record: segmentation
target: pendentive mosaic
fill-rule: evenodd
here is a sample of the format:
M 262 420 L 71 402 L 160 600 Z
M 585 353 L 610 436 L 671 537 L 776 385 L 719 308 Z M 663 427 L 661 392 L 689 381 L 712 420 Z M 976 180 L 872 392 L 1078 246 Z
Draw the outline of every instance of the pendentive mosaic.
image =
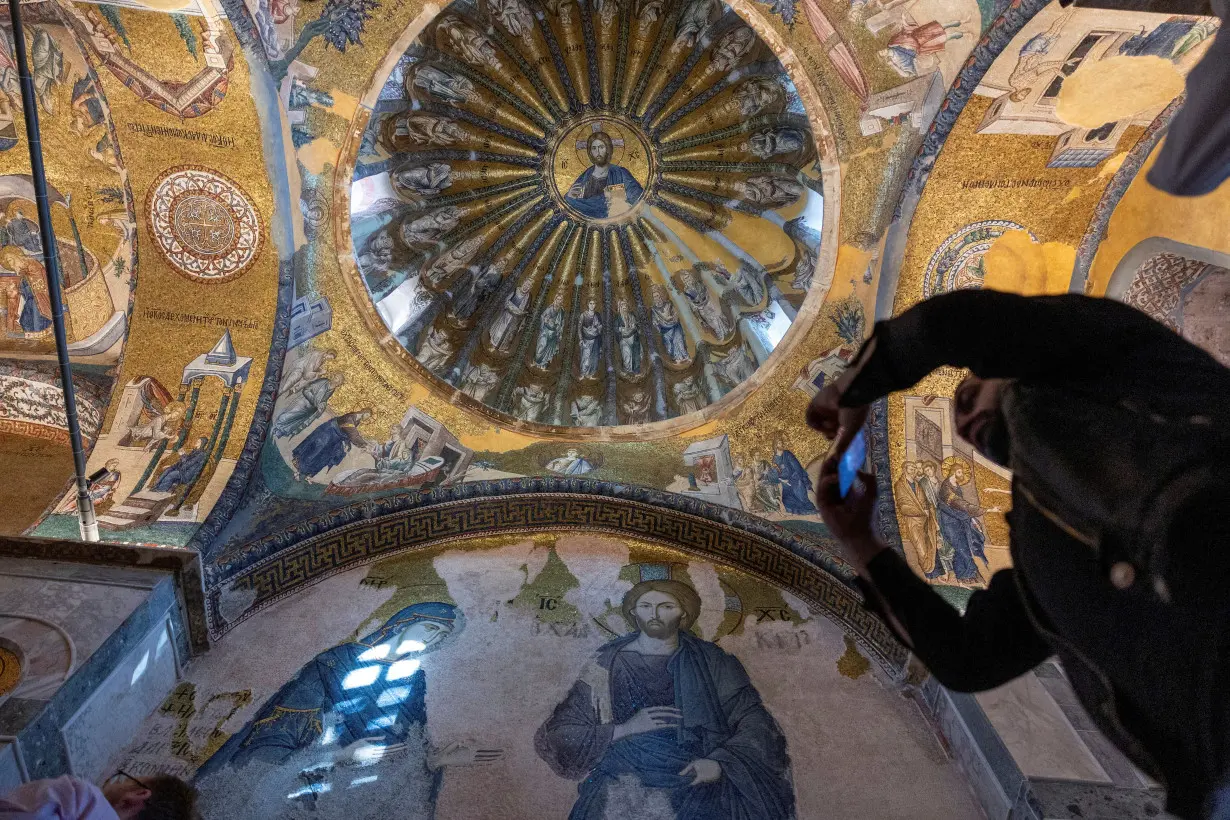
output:
M 420 366 L 487 408 L 533 423 L 570 427 L 641 425 L 696 413 L 751 376 L 784 337 L 807 293 L 816 265 L 823 206 L 815 143 L 800 97 L 774 53 L 735 12 L 714 0 L 597 7 L 512 2 L 453 4 L 415 39 L 387 79 L 359 149 L 349 203 L 353 246 L 363 285 L 383 323 Z

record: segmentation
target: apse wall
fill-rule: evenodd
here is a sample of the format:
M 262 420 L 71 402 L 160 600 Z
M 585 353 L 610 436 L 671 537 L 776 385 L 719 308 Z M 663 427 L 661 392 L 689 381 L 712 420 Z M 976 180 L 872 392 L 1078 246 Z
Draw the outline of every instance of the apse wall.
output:
M 669 801 L 706 817 L 706 804 L 761 817 L 982 817 L 956 764 L 945 754 L 914 700 L 900 696 L 888 673 L 824 603 L 801 597 L 747 571 L 637 539 L 565 530 L 442 542 L 336 575 L 270 606 L 238 626 L 196 664 L 115 763 L 136 776 L 155 771 L 196 774 L 206 818 L 299 816 L 298 812 L 354 817 L 492 818 L 579 815 L 622 806 L 640 817 L 678 816 Z M 683 602 L 695 623 L 678 638 L 684 645 L 669 700 L 684 705 L 683 749 L 699 731 L 708 754 L 724 762 L 721 782 L 690 787 L 672 742 L 609 741 L 611 721 L 622 722 L 630 703 L 650 703 L 648 670 L 626 671 L 619 651 L 634 629 L 621 607 L 634 588 L 638 596 L 659 588 Z M 620 755 L 660 772 L 656 790 L 624 783 L 619 777 Z M 370 744 L 361 753 L 353 743 L 363 736 Z

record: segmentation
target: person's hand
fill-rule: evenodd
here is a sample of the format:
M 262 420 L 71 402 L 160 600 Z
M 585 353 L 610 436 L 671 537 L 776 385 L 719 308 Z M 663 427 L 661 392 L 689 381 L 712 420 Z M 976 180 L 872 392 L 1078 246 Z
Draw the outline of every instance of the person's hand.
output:
M 428 756 L 428 767 L 434 771 L 444 767 L 455 766 L 488 765 L 503 758 L 504 753 L 502 749 L 479 749 L 454 742 Z
M 822 389 L 812 400 L 807 410 L 806 419 L 809 426 L 834 441 L 829 460 L 835 460 L 843 453 L 865 422 L 869 411 L 868 406 L 850 407 L 840 407 L 839 402 L 843 391 L 840 383 L 835 382 Z
M 836 460 L 829 459 L 823 463 L 816 489 L 816 502 L 822 518 L 829 529 L 842 545 L 846 559 L 862 573 L 868 561 L 886 547 L 876 538 L 872 528 L 872 519 L 877 493 L 874 477 L 871 473 L 859 471 L 859 479 L 845 498 L 841 497 Z
M 682 715 L 680 710 L 674 707 L 647 707 L 640 710 L 624 723 L 615 725 L 613 739 L 617 740 L 628 736 L 656 731 L 665 728 L 673 728 L 681 723 Z
M 721 765 L 716 761 L 706 758 L 702 758 L 694 761 L 679 772 L 679 776 L 692 776 L 694 780 L 688 785 L 695 786 L 718 781 L 722 775 Z

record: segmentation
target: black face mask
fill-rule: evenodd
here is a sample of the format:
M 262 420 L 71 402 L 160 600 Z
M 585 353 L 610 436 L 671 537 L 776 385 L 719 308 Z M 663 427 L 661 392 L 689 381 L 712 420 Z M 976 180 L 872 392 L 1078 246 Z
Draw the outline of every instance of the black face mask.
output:
M 994 463 L 1004 467 L 1009 466 L 1011 444 L 1007 424 L 1001 410 L 998 410 L 986 424 L 982 437 L 982 443 L 979 447 L 979 452 Z

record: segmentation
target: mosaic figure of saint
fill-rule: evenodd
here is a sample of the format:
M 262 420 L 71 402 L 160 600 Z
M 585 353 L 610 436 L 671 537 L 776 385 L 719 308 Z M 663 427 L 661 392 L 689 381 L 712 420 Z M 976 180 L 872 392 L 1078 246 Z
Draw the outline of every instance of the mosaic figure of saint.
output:
M 318 426 L 297 445 L 292 452 L 292 460 L 296 480 L 308 479 L 341 463 L 353 447 L 367 448 L 370 444 L 357 428 L 373 414 L 369 407 L 357 412 L 349 413 L 331 419 Z
M 438 287 L 446 278 L 466 267 L 469 261 L 483 244 L 482 236 L 472 236 L 445 251 L 423 266 L 423 275 L 433 287 Z
M 540 385 L 534 384 L 518 386 L 514 391 L 514 398 L 517 409 L 517 414 L 520 418 L 530 421 L 536 422 L 540 420 L 543 412 L 546 408 L 549 397 Z
M 959 29 L 961 22 L 942 24 L 935 21 L 919 24 L 907 15 L 904 21 L 902 29 L 889 40 L 888 47 L 879 54 L 898 75 L 908 78 L 920 76 L 922 59 L 944 52 L 948 41 L 960 39 L 964 36 L 960 30 L 950 31 L 950 29 Z
M 6 247 L 0 250 L 0 296 L 4 298 L 5 314 L 5 331 L 12 333 L 38 333 L 44 331 L 52 325 L 49 293 L 46 282 L 46 271 L 41 263 L 18 248 Z M 3 237 L 3 228 L 0 226 L 0 241 Z
M 288 397 L 300 391 L 313 381 L 323 377 L 326 365 L 336 357 L 335 351 L 331 349 L 323 349 L 309 348 L 286 370 L 280 390 L 281 395 Z
M 611 215 L 611 207 L 615 194 L 607 190 L 621 185 L 626 205 L 620 205 L 624 209 L 636 204 L 644 193 L 643 187 L 624 166 L 611 164 L 614 147 L 612 139 L 606 132 L 598 131 L 589 136 L 586 145 L 586 151 L 592 165 L 581 174 L 563 197 L 568 205 L 585 216 L 592 218 L 606 218 Z
M 950 567 L 945 567 L 943 560 L 937 560 L 927 577 L 940 577 L 950 568 L 957 581 L 970 583 L 984 580 L 975 559 L 980 559 L 983 565 L 988 565 L 985 550 L 986 533 L 981 518 L 985 513 L 999 510 L 983 508 L 976 503 L 966 500 L 960 489 L 972 480 L 972 472 L 968 463 L 957 457 L 948 457 L 942 464 L 944 479 L 938 490 L 937 517 L 941 536 L 950 559 Z
M 621 611 L 634 631 L 601 647 L 534 738 L 536 752 L 559 776 L 581 782 L 569 820 L 602 820 L 612 805 L 641 806 L 647 816 L 692 820 L 794 820 L 796 813 L 790 761 L 782 731 L 763 703 L 740 661 L 714 643 L 697 637 L 689 631 L 700 615 L 701 598 L 690 586 L 674 580 L 655 580 L 638 582 L 624 597 Z
M 367 443 L 367 450 L 375 459 L 378 469 L 407 469 L 418 461 L 423 442 L 422 438 L 414 434 L 415 430 L 414 426 L 404 426 L 397 422 L 391 426 L 389 439 L 385 442 Z
M 621 298 L 618 302 L 618 308 L 615 320 L 615 326 L 622 367 L 625 372 L 634 375 L 640 374 L 641 368 L 642 350 L 639 331 L 639 324 L 632 312 L 627 300 Z
M 30 58 L 32 65 L 31 73 L 37 98 L 41 107 L 49 115 L 54 113 L 54 87 L 62 82 L 66 75 L 63 53 L 47 29 L 36 27 L 34 31 L 33 43 L 30 53 Z
M 921 462 L 907 461 L 903 465 L 902 474 L 894 486 L 894 500 L 898 514 L 904 524 L 905 536 L 904 541 L 913 548 L 920 570 L 928 573 L 936 564 L 937 554 L 935 510 L 928 500 L 922 481 L 922 466 Z
M 458 284 L 455 290 L 456 296 L 451 313 L 454 318 L 464 321 L 469 319 L 483 301 L 500 285 L 501 273 L 496 265 L 488 265 L 481 268 L 472 268 Z
M 732 388 L 751 377 L 755 370 L 756 364 L 744 345 L 739 345 L 727 354 L 725 358 L 714 361 L 714 369 L 717 375 Z
M 741 460 L 736 459 L 733 464 L 733 475 L 736 489 L 742 509 L 749 511 L 753 510 L 753 500 L 756 488 L 756 482 L 754 470 L 745 466 Z
M 521 0 L 493 0 L 488 6 L 496 20 L 513 36 L 528 38 L 532 35 L 534 23 L 534 16 L 529 7 Z
M 695 376 L 688 376 L 673 385 L 672 392 L 680 415 L 684 415 L 701 410 L 706 402 Z
M 110 459 L 104 465 L 105 471 L 102 477 L 90 483 L 89 494 L 97 513 L 103 513 L 112 506 L 114 496 L 122 477 L 119 459 Z M 79 508 L 76 496 L 72 494 L 63 504 L 57 512 L 71 514 L 75 514 Z
M 748 306 L 757 306 L 763 301 L 766 291 L 762 270 L 758 270 L 746 262 L 741 263 L 736 273 L 732 275 L 720 259 L 712 267 L 712 272 L 715 278 L 725 286 L 732 286 Z
M 454 347 L 446 331 L 432 326 L 428 331 L 417 353 L 417 359 L 426 369 L 434 371 L 445 365 L 454 352 Z
M 395 119 L 390 134 L 390 141 L 393 145 L 394 150 L 407 150 L 415 146 L 447 146 L 466 139 L 469 135 L 457 122 L 449 118 L 421 113 L 414 113 L 401 116 Z
M 653 294 L 652 318 L 661 336 L 663 346 L 668 357 L 673 363 L 682 363 L 690 360 L 682 327 L 674 306 L 662 288 L 654 287 Z
M 620 403 L 624 424 L 641 424 L 648 423 L 650 416 L 650 396 L 642 390 L 637 390 L 631 394 Z
M 563 475 L 584 475 L 595 469 L 594 465 L 576 449 L 570 448 L 564 454 L 547 462 L 545 466 L 548 471 Z
M 208 460 L 208 439 L 202 436 L 196 440 L 191 450 L 184 448 L 180 450 L 178 458 L 166 466 L 153 483 L 152 489 L 157 492 L 170 493 L 181 487 L 191 486 L 203 472 Z
M 552 303 L 544 310 L 540 318 L 539 332 L 536 343 L 534 362 L 539 369 L 547 369 L 558 353 L 564 322 L 564 312 L 563 307 L 564 297 L 561 290 L 556 296 Z
M 426 91 L 436 97 L 444 101 L 455 104 L 476 100 L 478 96 L 474 90 L 472 82 L 464 77 L 454 75 L 433 66 L 427 65 L 419 68 L 414 74 L 413 85 Z
M 460 386 L 463 393 L 480 402 L 485 402 L 491 391 L 499 382 L 499 374 L 485 363 L 470 366 L 467 370 Z
M 431 743 L 428 732 L 427 675 L 421 659 L 452 644 L 465 625 L 460 609 L 443 602 L 421 602 L 401 609 L 375 631 L 325 650 L 310 660 L 258 709 L 246 725 L 232 735 L 197 771 L 197 782 L 208 805 L 241 801 L 250 815 L 278 820 L 305 815 L 370 820 L 394 816 L 416 820 L 428 820 L 435 815 L 435 802 L 447 767 L 488 764 L 502 758 L 503 751 L 450 744 L 441 748 Z M 397 783 L 388 803 L 380 798 L 355 799 L 343 789 L 312 788 L 332 779 L 345 783 L 364 774 Z
M 357 262 L 373 290 L 381 290 L 386 287 L 389 277 L 389 269 L 393 261 L 394 245 L 393 236 L 386 230 L 381 230 L 370 239 L 364 252 L 359 255 Z
M 432 212 L 403 223 L 400 229 L 402 241 L 409 247 L 420 250 L 426 250 L 432 248 L 442 235 L 456 227 L 462 214 L 461 210 L 455 206 L 446 206 Z
M 533 279 L 526 279 L 509 297 L 503 309 L 492 323 L 488 332 L 490 345 L 493 349 L 508 352 L 525 319 L 530 306 L 530 294 L 533 284 Z
M 755 42 L 755 34 L 750 28 L 743 26 L 734 29 L 723 36 L 713 50 L 711 60 L 714 69 L 724 74 L 734 69 L 742 58 L 751 50 Z
M 782 504 L 781 480 L 779 472 L 773 465 L 763 459 L 756 464 L 754 475 L 755 487 L 751 510 L 757 512 L 780 512 Z
M 92 79 L 88 76 L 82 76 L 74 83 L 71 102 L 72 116 L 70 127 L 77 135 L 84 135 L 87 131 L 105 123 L 105 118 L 102 103 Z
M 793 153 L 802 151 L 806 143 L 806 136 L 798 129 L 784 128 L 768 129 L 754 133 L 747 142 L 740 144 L 740 150 L 749 152 L 758 158 L 767 160 L 774 156 Z
M 642 36 L 647 32 L 654 22 L 661 18 L 664 8 L 664 4 L 663 0 L 638 0 L 636 14 L 637 18 L 638 28 Z
M 334 393 L 344 382 L 344 374 L 336 373 L 326 378 L 317 378 L 310 382 L 289 402 L 275 420 L 274 435 L 278 438 L 293 437 L 304 430 L 327 409 L 328 402 Z
M 452 185 L 452 174 L 451 167 L 444 163 L 432 163 L 428 165 L 404 169 L 396 172 L 393 176 L 395 187 L 420 196 L 433 196 Z
M 26 213 L 34 213 L 35 205 L 31 201 L 18 199 L 13 201 L 5 211 L 4 219 L 0 226 L 0 247 L 16 247 L 28 256 L 41 256 L 42 245 L 37 222 Z
M 680 276 L 682 291 L 689 301 L 701 322 L 717 339 L 727 339 L 735 330 L 725 315 L 720 302 L 712 298 L 708 288 L 701 279 L 693 275 L 691 271 L 683 271 Z
M 817 260 L 817 254 L 809 248 L 800 248 L 800 255 L 792 278 L 791 285 L 795 289 L 806 292 L 810 289 L 814 276 Z
M 587 309 L 581 314 L 578 330 L 579 344 L 578 357 L 578 365 L 581 378 L 592 378 L 596 376 L 601 350 L 603 325 L 596 311 L 596 304 L 595 300 L 588 300 Z
M 734 93 L 734 103 L 743 117 L 749 118 L 758 114 L 772 106 L 776 103 L 784 101 L 784 91 L 780 83 L 770 77 L 751 77 L 736 89 Z
M 733 186 L 742 202 L 767 209 L 779 208 L 794 202 L 804 193 L 805 186 L 796 180 L 788 177 L 780 176 L 762 175 L 735 182 Z
M 695 45 L 702 32 L 708 27 L 710 19 L 717 9 L 717 0 L 692 0 L 684 9 L 679 19 L 672 50 L 689 49 Z
M 809 515 L 819 513 L 808 495 L 812 485 L 811 478 L 797 457 L 786 448 L 780 436 L 774 438 L 774 455 L 773 462 L 780 480 L 782 505 L 788 513 L 799 515 Z
M 602 408 L 597 399 L 593 396 L 581 395 L 574 400 L 570 409 L 570 414 L 574 425 L 584 427 L 594 427 L 600 425 Z
M 493 43 L 485 36 L 455 17 L 448 17 L 439 24 L 437 32 L 441 46 L 457 55 L 464 61 L 477 68 L 486 67 L 498 73 L 503 67 Z

